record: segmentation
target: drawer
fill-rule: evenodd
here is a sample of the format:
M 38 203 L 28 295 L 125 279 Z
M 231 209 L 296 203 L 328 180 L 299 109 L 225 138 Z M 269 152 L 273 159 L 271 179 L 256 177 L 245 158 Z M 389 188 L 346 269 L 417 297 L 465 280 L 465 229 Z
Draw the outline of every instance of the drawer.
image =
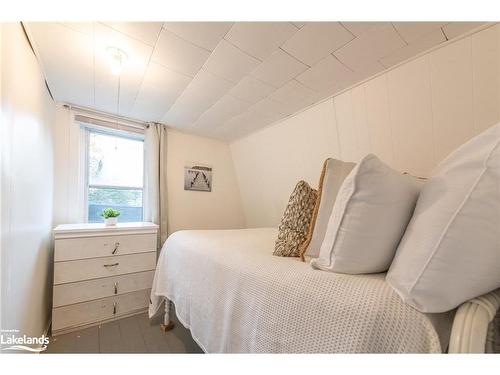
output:
M 155 271 L 142 272 L 91 280 L 57 285 L 54 286 L 53 293 L 53 306 L 56 307 L 88 301 L 127 293 L 140 290 L 151 288 Z
M 156 234 L 137 234 L 133 235 L 103 236 L 79 238 L 55 239 L 55 253 L 54 258 L 55 262 L 73 260 L 101 257 L 106 257 L 114 255 L 123 255 L 137 253 L 156 251 L 157 242 L 157 238 Z
M 156 252 L 150 252 L 148 253 L 135 254 L 127 255 L 99 258 L 62 262 L 56 262 L 54 265 L 54 285 L 107 277 L 144 271 L 154 270 L 156 263 Z
M 146 309 L 149 305 L 150 289 L 147 289 L 120 295 L 72 305 L 55 308 L 52 311 L 52 330 L 55 331 L 66 328 L 98 322 L 102 320 L 118 317 L 138 310 Z

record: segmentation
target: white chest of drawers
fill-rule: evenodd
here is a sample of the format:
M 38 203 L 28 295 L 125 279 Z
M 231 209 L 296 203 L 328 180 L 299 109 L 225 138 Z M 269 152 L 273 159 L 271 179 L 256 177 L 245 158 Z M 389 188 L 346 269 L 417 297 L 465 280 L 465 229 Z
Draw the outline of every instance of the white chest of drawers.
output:
M 101 224 L 69 224 L 57 226 L 54 230 L 55 249 L 54 256 L 54 274 L 52 324 L 52 334 L 57 335 L 146 311 L 149 304 L 149 296 L 156 264 L 157 234 L 158 226 L 152 223 L 121 223 L 109 228 Z

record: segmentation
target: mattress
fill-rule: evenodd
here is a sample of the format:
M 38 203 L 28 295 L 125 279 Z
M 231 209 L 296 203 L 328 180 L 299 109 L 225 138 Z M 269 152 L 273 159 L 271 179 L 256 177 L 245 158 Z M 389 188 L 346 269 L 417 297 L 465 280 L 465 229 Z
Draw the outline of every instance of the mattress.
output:
M 424 314 L 405 304 L 385 281 L 385 274 L 361 275 L 347 275 L 317 270 L 297 259 L 272 256 L 277 231 L 274 227 L 238 230 L 212 230 L 180 231 L 171 235 L 165 243 L 159 258 L 153 283 L 149 311 L 150 318 L 160 313 L 163 300 L 167 298 L 174 303 L 178 318 L 191 332 L 194 339 L 206 353 L 439 353 L 446 349 L 451 330 L 452 314 Z

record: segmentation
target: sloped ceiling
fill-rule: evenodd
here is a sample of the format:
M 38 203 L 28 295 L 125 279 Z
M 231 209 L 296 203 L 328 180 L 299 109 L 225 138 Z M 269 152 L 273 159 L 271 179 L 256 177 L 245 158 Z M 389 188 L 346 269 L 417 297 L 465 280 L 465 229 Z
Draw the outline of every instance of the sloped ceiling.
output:
M 287 116 L 413 56 L 482 25 L 482 23 L 452 22 L 228 22 L 91 22 L 87 23 L 26 23 L 27 29 L 35 49 L 40 58 L 47 81 L 55 100 L 145 121 L 161 122 L 184 131 L 225 140 L 233 140 Z M 106 49 L 111 46 L 120 48 L 127 53 L 128 58 L 120 79 L 111 74 Z

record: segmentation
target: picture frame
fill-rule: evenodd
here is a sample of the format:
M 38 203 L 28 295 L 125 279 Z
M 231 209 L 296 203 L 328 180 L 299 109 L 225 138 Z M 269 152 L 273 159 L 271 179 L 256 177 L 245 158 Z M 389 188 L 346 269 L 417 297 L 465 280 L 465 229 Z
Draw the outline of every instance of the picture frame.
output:
M 212 167 L 204 165 L 197 164 L 195 165 L 186 166 L 184 170 L 184 190 L 191 191 L 212 192 Z

